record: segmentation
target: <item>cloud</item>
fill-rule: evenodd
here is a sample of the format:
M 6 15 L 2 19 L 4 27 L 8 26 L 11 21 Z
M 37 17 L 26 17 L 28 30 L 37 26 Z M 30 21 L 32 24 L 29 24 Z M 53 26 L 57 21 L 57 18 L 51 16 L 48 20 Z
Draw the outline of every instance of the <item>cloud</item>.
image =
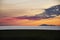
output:
M 0 18 L 0 26 L 38 26 L 44 24 L 53 25 L 60 26 L 60 16 L 58 16 L 54 18 L 44 19 L 39 20 L 41 19 L 38 20 L 34 19 L 35 20 L 27 19 L 26 19 L 22 18 L 24 19 L 12 17 L 13 18 Z
M 39 19 L 47 19 L 47 18 L 53 18 L 60 15 L 60 5 L 56 5 L 46 9 L 45 9 L 45 11 L 42 12 L 42 10 L 39 11 L 39 10 L 15 10 L 14 11 L 10 9 L 10 11 L 8 9 L 7 12 L 6 11 L 4 11 L 0 13 L 0 17 L 14 17 L 14 16 L 18 16 L 18 17 L 15 17 L 16 19 L 29 19 L 29 20 L 39 20 Z M 28 14 L 31 15 L 32 13 L 35 14 L 34 16 L 24 16 L 26 14 L 28 15 Z M 40 13 L 41 11 L 42 13 Z M 36 13 L 38 13 L 37 15 Z M 21 16 L 22 14 L 23 16 Z M 24 15 L 23 14 L 24 14 Z
M 56 14 L 54 15 L 60 15 L 60 5 L 55 5 L 57 6 L 53 6 L 45 10 L 45 14 L 52 15 Z
M 49 24 L 54 25 L 60 26 L 60 12 L 59 12 L 60 8 L 59 6 L 58 10 L 59 9 L 58 11 L 55 9 L 57 9 L 56 6 L 52 6 L 54 7 L 49 8 L 44 12 L 42 14 L 38 14 L 34 16 L 21 16 L 9 18 L 0 18 L 0 26 L 8 25 L 11 26 L 11 25 L 16 26 L 14 25 L 18 26 L 16 25 L 23 26 L 38 26 L 44 24 L 46 24 L 51 25 Z M 51 13 L 49 13 L 51 11 L 53 12 Z M 56 10 L 56 11 L 54 11 L 52 10 Z M 57 12 L 58 12 L 58 14 L 56 13 Z M 58 7 L 58 6 L 57 5 L 57 7 Z M 51 8 L 52 8 L 53 9 L 51 9 Z M 49 12 L 48 11 L 49 9 Z M 49 14 L 50 14 L 50 15 L 49 16 Z M 52 15 L 53 15 L 53 16 L 52 17 Z M 56 16 L 55 17 L 55 15 L 56 15 Z
M 46 11 L 40 14 L 36 14 L 35 16 L 25 16 L 15 17 L 18 19 L 25 19 L 34 20 L 45 19 L 49 18 L 53 18 L 60 15 L 60 5 L 55 5 L 57 6 L 53 6 L 47 9 L 44 10 Z

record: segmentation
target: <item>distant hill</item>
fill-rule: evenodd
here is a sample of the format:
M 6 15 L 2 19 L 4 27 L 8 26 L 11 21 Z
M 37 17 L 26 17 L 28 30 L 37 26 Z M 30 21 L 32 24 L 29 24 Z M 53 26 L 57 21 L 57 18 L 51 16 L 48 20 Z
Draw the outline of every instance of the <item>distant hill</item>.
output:
M 55 26 L 57 25 L 53 25 L 44 24 L 40 25 L 41 26 Z

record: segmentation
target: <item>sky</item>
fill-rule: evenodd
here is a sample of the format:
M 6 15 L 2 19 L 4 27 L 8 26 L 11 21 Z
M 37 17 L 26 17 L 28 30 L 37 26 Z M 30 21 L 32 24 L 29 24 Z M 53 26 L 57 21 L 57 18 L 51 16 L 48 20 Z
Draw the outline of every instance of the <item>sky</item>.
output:
M 60 26 L 60 16 L 58 16 L 58 17 L 46 19 L 36 20 L 34 20 L 22 19 L 10 18 L 0 18 L 0 26 L 39 26 L 43 24 L 50 25 Z
M 59 15 L 59 18 L 55 17 L 57 18 L 44 19 L 40 20 L 35 20 L 21 19 L 17 19 L 13 17 L 26 16 L 33 16 L 37 14 L 40 14 L 46 11 L 44 10 L 47 9 L 51 7 L 52 6 L 60 4 L 60 2 L 59 4 L 60 0 L 0 0 L 0 25 L 13 25 L 26 26 L 37 26 L 43 24 L 49 24 L 53 25 L 51 24 L 56 25 L 60 25 L 59 21 L 60 19 L 59 20 L 60 17 Z M 55 20 L 55 21 L 54 22 L 54 20 Z
M 60 3 L 56 0 L 1 0 L 2 5 L 3 7 L 1 8 L 5 8 L 10 9 L 8 8 L 12 9 L 10 8 L 14 9 L 13 8 L 15 9 L 16 8 L 20 9 L 18 8 L 47 8 L 53 5 L 59 4 Z
M 1 4 L 0 2 L 1 7 L 0 10 L 1 10 L 0 17 L 4 17 L 7 16 L 12 17 L 17 16 L 30 15 L 28 16 L 34 15 L 45 11 L 42 9 L 46 9 L 54 5 L 55 5 L 59 4 L 58 0 L 0 0 Z M 31 10 L 34 9 L 36 10 Z

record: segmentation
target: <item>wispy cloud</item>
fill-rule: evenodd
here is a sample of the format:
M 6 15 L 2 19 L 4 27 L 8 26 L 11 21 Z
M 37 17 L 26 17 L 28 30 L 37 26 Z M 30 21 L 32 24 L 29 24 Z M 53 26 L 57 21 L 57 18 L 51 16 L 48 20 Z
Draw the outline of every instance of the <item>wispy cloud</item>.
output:
M 27 19 L 17 19 L 13 17 L 11 18 L 3 18 L 1 19 L 0 17 L 0 26 L 38 26 L 44 24 L 53 25 L 60 26 L 60 16 L 58 16 L 54 18 L 43 19 L 39 20 L 41 19 L 37 20 L 34 19 L 34 20 L 29 19 L 31 20 Z

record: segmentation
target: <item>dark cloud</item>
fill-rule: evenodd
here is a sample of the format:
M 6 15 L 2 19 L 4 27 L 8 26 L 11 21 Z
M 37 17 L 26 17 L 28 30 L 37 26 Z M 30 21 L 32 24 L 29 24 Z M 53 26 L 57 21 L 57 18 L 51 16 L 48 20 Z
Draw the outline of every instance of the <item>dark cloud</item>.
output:
M 41 14 L 38 14 L 34 16 L 25 16 L 15 17 L 18 19 L 32 19 L 30 20 L 42 19 L 53 18 L 60 15 L 60 5 L 55 5 L 57 6 L 53 6 L 47 9 L 44 10 L 46 11 Z
M 44 13 L 50 15 L 60 15 L 60 5 L 55 5 L 57 6 L 54 6 L 50 8 L 46 9 Z
M 33 16 L 22 16 L 18 17 L 15 18 L 19 19 L 25 19 L 34 20 L 41 19 L 43 17 Z
M 50 18 L 55 17 L 60 15 L 60 5 L 55 5 L 57 6 L 53 6 L 47 9 L 44 10 L 46 11 L 41 14 L 36 15 L 38 16 L 41 16 L 47 18 L 47 17 Z

